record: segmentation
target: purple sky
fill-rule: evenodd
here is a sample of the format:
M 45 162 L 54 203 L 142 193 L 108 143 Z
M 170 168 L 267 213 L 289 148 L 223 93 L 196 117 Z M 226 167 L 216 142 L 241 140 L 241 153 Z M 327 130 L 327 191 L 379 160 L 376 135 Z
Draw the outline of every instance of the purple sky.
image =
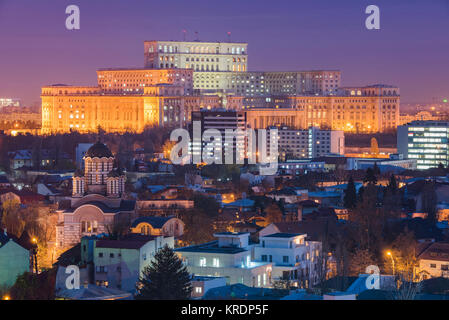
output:
M 269 0 L 157 0 L 0 0 L 0 96 L 21 98 L 27 105 L 39 100 L 40 86 L 58 83 L 96 85 L 96 68 L 107 67 L 143 67 L 143 41 L 152 39 L 171 40 L 182 40 L 182 29 L 188 30 L 187 40 L 194 40 L 194 32 L 198 31 L 200 40 L 226 40 L 226 32 L 232 32 L 232 40 L 249 42 L 249 70 L 280 70 L 341 69 L 344 86 L 384 83 L 400 86 L 403 103 L 429 101 L 434 98 L 441 99 L 449 95 L 449 0 Z M 381 10 L 381 31 L 369 31 L 364 28 L 365 9 L 368 4 L 377 4 Z M 70 4 L 78 4 L 81 12 L 81 28 L 78 32 L 65 30 L 65 7 Z

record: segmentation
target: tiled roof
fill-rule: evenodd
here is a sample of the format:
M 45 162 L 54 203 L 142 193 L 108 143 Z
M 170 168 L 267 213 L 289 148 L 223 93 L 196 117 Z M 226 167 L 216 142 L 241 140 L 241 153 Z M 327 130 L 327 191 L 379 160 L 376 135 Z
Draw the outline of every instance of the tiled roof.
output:
M 20 201 L 23 203 L 29 203 L 42 201 L 46 198 L 45 197 L 32 191 L 24 189 L 20 190 L 15 189 L 11 187 L 7 188 L 4 188 L 0 189 L 0 195 L 2 195 L 10 192 L 20 197 Z
M 18 238 L 2 229 L 0 229 L 0 248 L 5 245 L 5 244 L 11 240 L 15 242 L 23 248 L 27 250 L 31 250 L 31 241 L 29 237 L 28 233 L 24 232 L 20 238 Z
M 269 195 L 291 195 L 296 196 L 297 194 L 294 189 L 290 188 L 286 188 L 279 190 L 275 190 L 269 193 Z
M 309 221 L 302 221 L 284 222 L 280 222 L 274 223 L 280 233 L 305 234 L 307 234 L 307 239 L 314 241 L 319 241 L 326 232 L 326 223 L 323 223 L 323 220 L 311 220 Z M 328 226 L 330 232 L 336 228 L 336 224 L 331 220 Z
M 226 204 L 222 204 L 226 207 L 253 207 L 255 203 L 255 201 L 254 200 L 246 199 L 241 199 L 236 201 L 235 201 L 231 203 Z
M 301 202 L 297 203 L 303 207 L 319 207 L 319 204 L 316 202 L 312 200 L 302 200 L 304 201 L 299 201 Z
M 420 259 L 430 260 L 441 261 L 449 261 L 449 243 L 448 243 L 437 242 L 432 244 L 426 249 L 417 257 Z
M 97 248 L 105 248 L 128 249 L 139 249 L 143 246 L 150 241 L 154 240 L 157 237 L 153 236 L 147 236 L 136 234 L 131 234 L 119 240 L 99 240 L 95 243 Z

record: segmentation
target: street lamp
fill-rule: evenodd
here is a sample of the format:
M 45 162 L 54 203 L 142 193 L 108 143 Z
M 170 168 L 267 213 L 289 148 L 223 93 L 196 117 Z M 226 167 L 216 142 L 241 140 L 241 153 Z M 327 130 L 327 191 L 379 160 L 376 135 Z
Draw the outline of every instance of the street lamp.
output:
M 32 257 L 33 261 L 32 261 L 34 266 L 35 272 L 37 275 L 38 273 L 37 256 L 38 247 L 37 242 L 38 242 L 36 237 L 33 237 L 31 240 L 34 245 L 32 249 Z
M 392 263 L 392 267 L 393 275 L 395 275 L 395 264 L 393 256 L 391 251 L 387 251 L 387 255 L 391 258 Z
M 3 295 L 3 300 L 10 300 L 10 296 L 6 295 L 4 297 Z

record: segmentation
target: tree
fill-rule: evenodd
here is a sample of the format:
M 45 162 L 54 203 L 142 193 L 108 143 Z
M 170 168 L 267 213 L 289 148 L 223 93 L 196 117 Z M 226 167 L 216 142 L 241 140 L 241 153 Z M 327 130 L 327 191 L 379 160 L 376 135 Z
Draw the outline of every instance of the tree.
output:
M 347 189 L 346 187 L 344 198 L 344 206 L 349 209 L 351 209 L 355 207 L 357 200 L 356 190 L 353 178 L 351 176 L 348 182 Z
M 390 177 L 389 183 L 388 183 L 387 187 L 387 191 L 392 195 L 396 195 L 397 191 L 398 191 L 398 187 L 396 179 L 394 175 L 392 174 Z
M 387 186 L 384 190 L 383 201 L 383 208 L 386 214 L 391 218 L 399 218 L 401 213 L 402 201 L 401 195 L 399 191 L 398 192 L 398 187 L 396 179 L 394 175 L 391 175 L 389 182 Z
M 351 255 L 350 260 L 350 266 L 349 268 L 352 275 L 357 276 L 366 272 L 366 267 L 370 266 L 371 265 L 377 265 L 374 258 L 372 254 L 369 250 L 363 249 L 358 249 Z
M 185 224 L 184 232 L 183 237 L 183 241 L 190 245 L 194 244 L 198 244 L 206 242 L 213 240 L 213 219 L 201 209 L 192 209 L 190 210 L 186 210 L 180 213 L 180 218 Z
M 54 291 L 56 279 L 56 269 L 52 269 L 38 274 L 26 272 L 18 276 L 15 284 L 10 288 L 9 292 L 13 300 L 54 300 L 55 295 Z
M 435 183 L 433 182 L 426 182 L 422 190 L 421 196 L 421 200 L 422 202 L 421 207 L 422 211 L 427 213 L 428 215 L 428 219 L 433 222 L 436 222 L 437 216 L 436 218 L 436 214 L 437 208 L 436 210 L 437 198 Z
M 356 235 L 356 242 L 359 248 L 366 249 L 372 251 L 372 246 L 381 244 L 383 237 L 382 232 L 383 228 L 386 223 L 385 214 L 378 206 L 378 189 L 376 185 L 368 184 L 364 189 L 362 198 L 351 212 L 349 217 L 352 222 L 354 222 L 354 226 Z
M 282 213 L 282 212 L 277 204 L 273 203 L 272 204 L 268 206 L 265 210 L 267 223 L 269 224 L 278 222 L 282 221 L 283 216 Z
M 288 279 L 280 278 L 282 279 L 274 280 L 273 283 L 273 289 L 276 290 L 280 291 L 284 291 L 288 292 L 293 286 L 293 284 L 291 280 L 287 278 Z
M 373 168 L 374 175 L 377 176 L 381 174 L 381 172 L 377 164 L 377 162 L 375 162 Z
M 377 183 L 377 178 L 375 172 L 373 168 L 369 167 L 366 172 L 366 174 L 363 181 L 366 183 L 373 185 L 376 185 Z
M 8 233 L 15 235 L 16 237 L 20 237 L 25 228 L 25 221 L 21 217 L 20 203 L 15 199 L 11 199 L 3 202 L 2 207 L 2 218 L 0 222 L 3 227 L 7 229 Z
M 398 235 L 391 245 L 391 256 L 384 256 L 384 265 L 388 271 L 392 271 L 392 263 L 391 259 L 395 260 L 394 261 L 395 267 L 395 274 L 400 276 L 405 282 L 414 280 L 415 276 L 414 272 L 417 265 L 416 250 L 417 243 L 415 237 L 414 233 L 406 228 L 402 233 Z
M 411 281 L 403 279 L 401 275 L 399 278 L 400 287 L 393 291 L 393 299 L 396 300 L 415 300 L 417 295 L 421 292 L 422 288 L 422 283 L 418 283 Z
M 220 207 L 219 203 L 213 198 L 198 193 L 196 194 L 195 194 L 193 199 L 194 201 L 194 208 L 202 211 L 211 217 L 215 217 L 218 215 Z
M 186 268 L 171 248 L 170 249 L 166 244 L 162 249 L 158 250 L 151 264 L 144 269 L 143 275 L 139 280 L 137 284 L 137 293 L 135 298 L 139 300 L 182 300 L 189 299 L 192 291 L 191 281 L 191 277 Z
M 166 140 L 163 145 L 162 147 L 162 151 L 164 155 L 164 158 L 169 159 L 170 159 L 171 152 L 173 148 L 176 145 L 176 141 Z

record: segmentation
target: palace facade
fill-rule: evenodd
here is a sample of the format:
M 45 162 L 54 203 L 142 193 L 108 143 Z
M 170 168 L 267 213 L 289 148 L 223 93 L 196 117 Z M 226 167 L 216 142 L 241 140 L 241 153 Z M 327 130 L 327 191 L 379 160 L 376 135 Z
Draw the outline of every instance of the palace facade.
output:
M 400 96 L 398 87 L 382 85 L 374 85 L 361 88 L 342 88 L 336 96 L 296 96 L 283 99 L 279 106 L 259 108 L 250 106 L 245 108 L 248 126 L 255 129 L 260 129 L 272 126 L 286 126 L 298 129 L 306 129 L 310 127 L 318 127 L 323 129 L 340 130 L 346 132 L 362 133 L 387 132 L 395 130 L 399 122 L 399 112 Z
M 74 130 L 82 132 L 89 132 L 96 131 L 100 127 L 107 132 L 141 132 L 148 126 L 183 127 L 190 120 L 191 112 L 203 109 L 223 108 L 230 109 L 240 109 L 242 104 L 242 97 L 219 95 L 186 95 L 186 87 L 173 84 L 157 84 L 143 87 L 133 92 L 106 91 L 100 87 L 77 87 L 61 85 L 55 85 L 42 88 L 42 134 L 60 133 Z
M 307 129 L 311 126 L 348 132 L 387 132 L 398 127 L 400 97 L 399 88 L 385 85 L 376 85 L 364 87 L 341 87 L 341 72 L 336 70 L 296 71 L 267 72 L 263 71 L 247 71 L 248 61 L 247 43 L 220 42 L 146 41 L 144 45 L 145 68 L 110 68 L 97 70 L 97 87 L 57 85 L 42 87 L 42 134 L 60 133 L 75 130 L 82 132 L 97 131 L 99 127 L 108 132 L 141 132 L 148 126 L 185 127 L 190 121 L 192 112 L 215 108 L 247 112 L 247 126 L 257 129 L 273 126 L 286 126 L 298 129 Z

